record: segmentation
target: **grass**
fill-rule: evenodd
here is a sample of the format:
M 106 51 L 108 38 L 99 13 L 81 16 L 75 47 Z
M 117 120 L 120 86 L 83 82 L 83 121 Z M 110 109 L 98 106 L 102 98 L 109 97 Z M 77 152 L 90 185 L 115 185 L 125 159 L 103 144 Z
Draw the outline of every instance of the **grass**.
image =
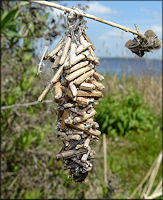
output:
M 93 145 L 92 149 L 96 150 L 97 158 L 93 162 L 93 168 L 85 182 L 86 183 L 75 183 L 72 179 L 68 179 L 68 170 L 64 171 L 62 161 L 57 162 L 55 156 L 59 151 L 62 146 L 62 142 L 57 141 L 55 130 L 56 112 L 53 105 L 48 104 L 32 106 L 27 109 L 22 108 L 12 113 L 12 111 L 2 113 L 3 120 L 9 123 L 4 126 L 5 132 L 2 138 L 2 172 L 3 176 L 2 187 L 2 198 L 24 199 L 31 198 L 39 199 L 48 198 L 69 198 L 92 199 L 113 198 L 126 199 L 134 190 L 144 177 L 161 150 L 162 142 L 162 135 L 159 127 L 157 131 L 139 132 L 133 131 L 122 137 L 117 135 L 114 137 L 107 136 L 107 162 L 112 172 L 112 176 L 108 177 L 109 181 L 108 185 L 104 185 L 104 180 L 103 171 L 104 167 L 103 162 L 102 136 L 100 136 L 99 141 Z M 115 75 L 105 75 L 105 79 L 102 83 L 105 85 L 104 96 L 108 94 L 115 96 L 119 94 L 127 95 L 127 91 L 131 89 L 143 96 L 145 103 L 152 106 L 152 110 L 157 116 L 156 120 L 160 128 L 161 124 L 161 114 L 162 98 L 161 77 L 152 77 L 147 75 L 143 75 L 138 78 L 125 76 L 119 77 Z M 160 181 L 162 171 L 160 167 L 154 186 Z M 39 87 L 38 94 L 34 94 L 35 97 L 40 95 L 40 85 Z M 15 180 L 14 184 L 11 183 Z

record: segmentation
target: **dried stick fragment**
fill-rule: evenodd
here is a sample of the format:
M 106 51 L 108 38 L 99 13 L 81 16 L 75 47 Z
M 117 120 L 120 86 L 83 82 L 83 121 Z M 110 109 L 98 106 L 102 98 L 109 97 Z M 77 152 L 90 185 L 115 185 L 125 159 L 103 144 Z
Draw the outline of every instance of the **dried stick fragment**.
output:
M 94 98 L 88 98 L 90 99 L 82 97 L 77 97 L 76 101 L 79 105 L 84 106 L 86 106 L 90 103 L 94 101 Z
M 84 143 L 84 148 L 88 148 L 90 141 L 90 137 L 91 136 L 87 137 Z
M 93 106 L 95 106 L 99 105 L 99 102 L 93 102 Z
M 99 59 L 95 54 L 92 48 L 93 47 L 89 47 L 87 48 L 91 51 L 90 52 L 94 59 L 94 64 L 98 66 L 100 65 Z
M 81 161 L 86 162 L 88 157 L 88 152 L 87 154 L 83 154 L 82 159 L 81 157 Z
M 91 113 L 89 114 L 85 114 L 84 116 L 80 117 L 76 117 L 73 119 L 73 123 L 76 124 L 84 121 L 92 117 L 98 113 L 93 109 Z
M 84 163 L 80 161 L 75 158 L 72 158 L 72 160 L 81 166 L 85 168 L 88 166 Z
M 70 55 L 70 67 L 72 62 L 75 58 L 76 56 L 76 50 L 77 46 L 76 43 L 72 42 L 71 44 Z
M 65 36 L 63 36 L 57 45 L 52 52 L 48 54 L 48 57 L 52 57 L 59 52 L 63 45 L 65 38 Z
M 69 86 L 71 90 L 73 97 L 76 97 L 77 95 L 77 89 L 75 85 L 74 86 L 73 82 L 70 82 Z
M 87 59 L 91 61 L 95 61 L 95 59 L 91 54 L 89 50 L 86 51 L 81 54 L 85 55 Z
M 60 58 L 61 57 L 57 56 L 54 63 L 53 64 L 52 69 L 54 69 L 58 67 L 59 65 Z
M 78 149 L 82 148 L 84 145 L 85 144 L 78 144 L 78 146 L 77 144 L 75 148 Z
M 72 81 L 73 80 L 84 73 L 85 72 L 89 71 L 90 69 L 90 67 L 88 66 L 83 68 L 82 68 L 66 76 L 66 78 L 68 81 Z
M 55 95 L 55 99 L 60 99 L 62 97 L 62 93 L 61 84 L 59 80 L 54 86 Z
M 71 37 L 68 37 L 66 41 L 66 42 L 63 52 L 61 59 L 59 64 L 62 65 L 64 64 L 66 58 L 70 47 L 71 41 Z
M 78 140 L 69 140 L 69 144 L 66 148 L 65 146 L 65 151 L 72 149 L 74 149 L 79 142 Z
M 79 55 L 75 57 L 75 58 L 71 63 L 71 65 L 74 65 L 78 63 L 82 60 L 85 59 L 85 55 L 81 54 L 79 54 Z
M 80 155 L 86 153 L 87 153 L 87 149 L 81 148 L 78 150 L 76 150 L 76 149 L 63 152 L 59 154 L 57 154 L 56 159 L 65 158 L 71 157 L 75 157 L 76 155 Z
M 69 135 L 64 138 L 67 140 L 80 140 L 81 138 L 81 136 L 79 135 Z
M 59 121 L 63 114 L 63 111 L 59 110 L 58 115 L 58 121 Z
M 64 143 L 66 147 L 70 144 L 69 143 L 66 139 L 64 142 Z
M 85 61 L 81 62 L 77 64 L 70 68 L 71 69 L 66 70 L 66 73 L 69 74 L 73 72 L 86 66 L 89 64 L 89 61 Z
M 91 124 L 92 128 L 94 129 L 98 129 L 99 128 L 99 124 L 92 119 L 94 118 L 90 118 L 86 121 L 90 124 Z
M 60 67 L 53 77 L 50 82 L 52 83 L 56 83 L 59 79 L 63 72 L 63 66 L 60 66 Z
M 99 98 L 103 96 L 101 92 L 99 91 L 97 91 L 93 90 L 92 92 L 79 90 L 77 92 L 77 96 L 80 97 L 93 97 L 91 98 L 95 97 L 93 98 Z
M 99 81 L 103 80 L 104 78 L 104 77 L 96 72 L 94 72 L 93 76 Z
M 72 92 L 67 88 L 64 88 L 64 90 L 65 94 L 69 97 L 68 98 L 72 100 L 73 98 Z
M 85 32 L 84 37 L 88 42 L 92 44 L 92 49 L 95 50 L 96 50 L 96 48 L 86 33 Z
M 83 82 L 89 77 L 93 75 L 95 72 L 95 70 L 91 70 L 86 73 L 82 75 L 76 79 L 74 80 L 74 84 L 79 85 Z
M 54 69 L 58 67 L 59 65 L 60 58 L 63 51 L 62 52 L 62 48 L 57 54 L 55 58 L 55 60 L 53 64 L 52 69 Z
M 72 121 L 73 120 L 65 120 L 66 124 L 71 127 L 75 129 L 83 131 L 91 135 L 99 136 L 101 133 L 99 130 L 93 130 L 92 128 L 88 130 L 86 129 L 84 124 L 81 123 L 79 124 L 74 125 Z
M 85 40 L 85 39 L 82 34 L 80 37 L 80 42 L 83 46 L 87 46 L 86 45 L 91 43 L 86 41 L 88 40 Z
M 82 116 L 84 115 L 84 112 L 81 110 L 74 108 L 69 108 L 70 111 Z
M 95 85 L 94 85 L 90 83 L 84 83 L 86 82 L 82 83 L 79 87 L 81 90 L 92 91 L 94 88 L 95 90 Z
M 45 89 L 39 97 L 38 100 L 40 102 L 42 102 L 45 98 L 49 92 L 53 84 L 50 83 Z
M 65 60 L 65 61 L 63 65 L 64 69 L 65 69 L 69 68 L 70 64 L 70 59 L 68 55 L 66 59 Z
M 70 108 L 74 107 L 74 104 L 70 103 L 66 103 L 65 105 L 64 103 L 64 108 Z
M 93 44 L 90 43 L 88 43 L 84 45 L 80 45 L 77 49 L 76 51 L 77 55 L 84 51 L 88 49 L 88 47 L 89 47 Z
M 101 83 L 96 81 L 91 81 L 91 83 L 95 85 L 97 90 L 102 90 L 106 87 Z
M 66 124 L 65 123 L 65 119 L 67 119 L 68 118 L 70 114 L 68 110 L 65 109 L 63 113 L 63 115 L 61 125 L 61 129 L 64 130 L 67 128 Z

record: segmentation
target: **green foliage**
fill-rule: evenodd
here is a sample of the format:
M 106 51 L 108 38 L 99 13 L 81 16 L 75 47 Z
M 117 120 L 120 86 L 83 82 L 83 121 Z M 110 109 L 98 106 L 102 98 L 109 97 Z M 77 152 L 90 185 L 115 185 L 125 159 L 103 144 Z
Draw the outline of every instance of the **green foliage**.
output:
M 112 173 L 119 175 L 123 182 L 122 187 L 122 189 L 125 189 L 126 184 L 126 180 L 129 184 L 129 193 L 130 195 L 142 180 L 143 179 L 157 157 L 160 152 L 162 148 L 162 136 L 161 131 L 157 132 L 157 134 L 155 134 L 151 131 L 149 132 L 145 132 L 138 134 L 135 133 L 137 132 L 132 132 L 132 134 L 128 133 L 124 137 L 118 136 L 114 139 L 112 138 L 108 139 L 108 166 L 110 166 Z M 162 176 L 162 166 L 160 166 L 156 179 L 154 183 L 153 189 L 156 187 L 160 180 Z M 114 198 L 119 198 L 119 194 L 115 194 Z
M 136 93 L 132 91 L 128 91 L 128 94 L 124 97 L 123 94 L 110 94 L 100 102 L 99 106 L 96 107 L 97 113 L 95 117 L 100 126 L 100 128 L 102 132 L 110 135 L 111 136 L 119 135 L 123 136 L 128 132 L 135 131 L 138 133 L 145 131 L 149 131 L 154 130 L 156 131 L 160 129 L 160 122 L 158 118 L 152 113 L 151 108 L 149 105 L 145 105 L 142 95 Z

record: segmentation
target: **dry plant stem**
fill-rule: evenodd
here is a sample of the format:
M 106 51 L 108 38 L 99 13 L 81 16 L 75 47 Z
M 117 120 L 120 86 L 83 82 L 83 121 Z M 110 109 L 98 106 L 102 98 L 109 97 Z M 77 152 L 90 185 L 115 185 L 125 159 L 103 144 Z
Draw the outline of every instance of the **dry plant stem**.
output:
M 95 85 L 94 85 L 90 83 L 84 83 L 86 82 L 83 83 L 78 87 L 82 90 L 93 91 L 91 90 L 95 89 Z
M 53 64 L 52 69 L 53 69 L 57 68 L 59 64 L 60 58 L 59 56 L 56 56 L 55 61 Z
M 68 88 L 64 88 L 64 90 L 69 99 L 71 99 L 72 101 L 73 97 L 72 93 Z
M 84 115 L 84 111 L 83 113 L 80 109 L 80 111 L 75 108 L 69 108 L 70 111 L 79 115 L 82 116 Z
M 68 81 L 72 81 L 73 80 L 84 73 L 85 72 L 89 71 L 90 69 L 90 67 L 88 66 L 83 68 L 82 68 L 66 76 L 66 78 Z
M 100 64 L 99 59 L 95 54 L 92 48 L 93 47 L 88 47 L 88 49 L 89 49 L 92 56 L 93 56 L 95 65 L 99 66 Z
M 158 185 L 155 189 L 153 193 L 157 193 L 161 187 L 162 185 L 162 180 L 161 180 Z
M 79 135 L 67 135 L 63 132 L 58 132 L 58 136 L 59 135 L 63 137 L 67 140 L 80 140 L 81 138 L 81 136 Z
M 130 29 L 121 25 L 117 24 L 113 22 L 108 21 L 101 18 L 99 18 L 95 16 L 88 14 L 82 13 L 84 14 L 80 14 L 84 17 L 86 17 L 100 22 L 104 23 L 113 27 L 115 27 L 127 32 L 130 32 L 139 36 L 142 38 L 145 38 L 146 40 L 146 37 L 140 33 L 135 30 Z M 45 1 L 29 0 L 27 1 L 31 2 L 36 3 L 52 7 L 68 12 L 74 11 L 73 10 L 73 9 L 68 8 L 64 6 L 63 6 L 53 3 Z
M 85 73 L 76 79 L 74 80 L 74 84 L 79 85 L 86 80 L 86 79 L 94 74 L 95 70 L 91 70 L 89 71 L 86 73 Z
M 81 54 L 79 54 L 79 55 L 75 57 L 73 61 L 72 60 L 71 65 L 74 65 L 78 63 L 82 60 L 85 59 L 85 55 Z
M 74 124 L 79 123 L 88 119 L 92 117 L 98 113 L 93 109 L 93 110 L 90 114 L 86 114 L 82 117 L 75 117 L 73 120 L 73 122 L 76 123 Z
M 71 64 L 74 59 L 76 55 L 75 53 L 76 51 L 76 47 L 77 49 L 76 43 L 72 42 L 71 44 L 70 57 L 70 67 L 71 65 Z
M 157 160 L 157 162 L 154 168 L 154 171 L 153 169 L 149 180 L 145 187 L 141 196 L 142 199 L 145 193 L 148 197 L 149 193 L 150 192 L 154 182 L 156 176 L 161 162 L 162 160 L 162 154 L 160 154 Z
M 157 158 L 156 158 L 151 167 L 147 173 L 146 175 L 141 182 L 134 191 L 128 198 L 128 199 L 132 199 L 133 197 L 136 193 L 136 192 L 141 191 L 143 185 L 150 175 L 156 164 L 158 159 L 159 159 L 159 156 L 162 155 L 162 150 Z
M 55 99 L 60 99 L 62 97 L 62 93 L 61 84 L 59 80 L 54 86 L 55 95 Z
M 73 97 L 76 97 L 77 95 L 77 89 L 75 85 L 74 86 L 73 82 L 70 82 L 69 86 L 71 90 Z
M 92 43 L 88 43 L 85 45 L 80 45 L 77 49 L 76 51 L 77 55 L 84 51 L 88 49 L 89 46 L 90 48 L 91 44 Z
M 89 61 L 85 61 L 81 62 L 77 64 L 70 68 L 71 69 L 66 70 L 66 73 L 69 74 L 77 70 L 82 68 L 83 67 L 87 66 L 89 63 Z
M 101 83 L 96 81 L 89 81 L 94 85 L 95 85 L 97 90 L 102 90 L 106 87 Z
M 85 32 L 84 37 L 87 41 L 88 42 L 92 44 L 92 49 L 95 50 L 96 50 L 96 48 L 86 33 Z
M 44 103 L 53 103 L 53 100 L 45 100 L 41 102 L 36 101 L 22 104 L 16 104 L 8 106 L 3 106 L 2 105 L 1 110 L 11 109 L 14 108 L 18 108 L 31 106 Z
M 63 66 L 60 66 L 60 67 L 57 71 L 53 77 L 50 82 L 52 83 L 56 83 L 59 79 L 63 72 Z
M 84 144 L 84 148 L 88 148 L 90 141 L 90 136 L 88 136 L 85 141 Z
M 50 57 L 52 57 L 59 52 L 62 47 L 64 42 L 65 36 L 63 36 L 57 45 L 53 50 L 52 52 L 47 55 Z
M 82 148 L 78 150 L 71 150 L 63 152 L 57 155 L 56 158 L 57 159 L 63 158 L 74 157 L 74 156 L 82 154 L 87 153 L 87 149 Z
M 86 51 L 81 54 L 86 55 L 84 56 L 88 58 L 86 59 L 89 59 L 91 61 L 95 61 L 95 58 L 91 55 L 89 50 Z
M 68 126 L 69 126 L 75 129 L 83 131 L 91 135 L 99 136 L 101 133 L 99 130 L 94 130 L 91 128 L 88 130 L 87 131 L 84 124 L 79 124 L 75 125 L 71 122 L 73 121 L 68 121 L 68 122 L 65 120 Z
M 74 107 L 74 104 L 70 103 L 66 103 L 65 105 L 64 103 L 64 108 L 70 108 Z
M 96 72 L 92 75 L 99 81 L 100 81 L 104 79 L 104 77 L 100 74 Z
M 107 184 L 107 150 L 106 147 L 107 149 L 106 140 L 106 135 L 107 134 L 103 133 L 103 143 L 104 157 L 104 183 Z
M 66 124 L 65 123 L 65 119 L 67 119 L 68 118 L 70 114 L 68 110 L 64 109 L 64 111 L 61 124 L 61 129 L 64 130 L 67 128 Z
M 94 99 L 92 98 L 90 99 L 82 97 L 77 97 L 76 101 L 79 105 L 83 106 L 87 106 L 88 104 L 94 101 Z
M 77 144 L 75 148 L 78 149 L 84 146 L 84 144 L 78 144 L 78 146 Z
M 40 102 L 42 102 L 49 92 L 53 84 L 51 82 L 45 89 L 39 97 L 38 100 Z
M 91 98 L 95 97 L 93 98 L 99 98 L 103 96 L 101 92 L 99 91 L 97 91 L 93 90 L 92 92 L 80 90 L 77 91 L 77 96 L 80 97 L 93 97 Z
M 66 42 L 63 52 L 61 59 L 59 64 L 62 65 L 64 64 L 65 60 L 67 57 L 70 46 L 71 42 L 71 38 L 69 36 L 66 41 Z

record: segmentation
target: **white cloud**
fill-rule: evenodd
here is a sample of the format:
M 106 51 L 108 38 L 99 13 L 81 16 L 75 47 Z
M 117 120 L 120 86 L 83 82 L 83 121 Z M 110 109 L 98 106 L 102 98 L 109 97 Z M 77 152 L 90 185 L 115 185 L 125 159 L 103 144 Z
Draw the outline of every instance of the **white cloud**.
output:
M 115 14 L 119 13 L 115 10 L 113 10 L 109 7 L 101 5 L 99 2 L 90 2 L 92 3 L 88 3 L 89 9 L 87 9 L 87 13 L 94 14 L 94 15 L 97 14 Z
M 145 8 L 140 8 L 140 11 L 145 13 L 146 14 L 150 16 L 151 19 L 152 15 L 156 20 L 160 20 L 161 18 L 161 14 L 158 12 L 153 10 L 149 10 Z
M 118 29 L 115 29 L 115 30 L 104 32 L 106 33 L 101 34 L 98 38 L 98 39 L 103 40 L 108 40 L 110 37 L 110 41 L 112 38 L 118 38 L 116 39 L 121 38 L 123 39 L 124 37 L 125 39 L 131 37 L 131 35 L 130 34 Z
M 155 32 L 159 34 L 163 33 L 162 32 L 162 26 L 156 25 L 156 24 L 152 26 L 151 29 Z

